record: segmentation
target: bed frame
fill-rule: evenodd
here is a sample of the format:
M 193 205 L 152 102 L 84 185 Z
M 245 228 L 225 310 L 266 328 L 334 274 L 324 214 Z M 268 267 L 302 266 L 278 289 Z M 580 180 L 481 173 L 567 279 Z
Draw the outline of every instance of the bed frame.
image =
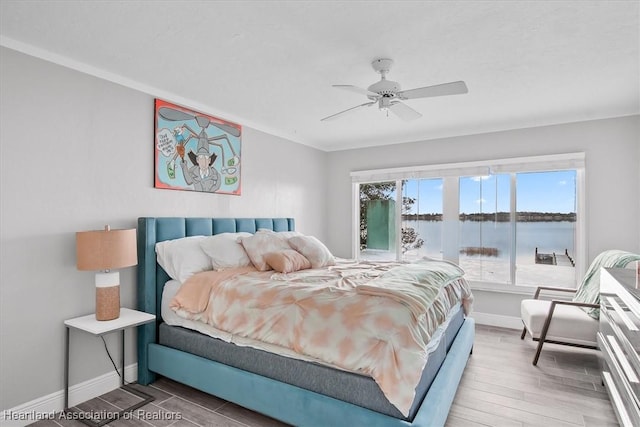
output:
M 357 425 L 393 427 L 398 426 L 443 426 L 445 422 L 474 342 L 474 320 L 466 317 L 442 365 L 412 422 L 395 418 L 317 393 L 258 375 L 188 353 L 158 344 L 158 327 L 162 321 L 160 311 L 163 286 L 169 278 L 166 273 L 156 262 L 155 243 L 161 241 L 197 235 L 211 235 L 226 232 L 246 232 L 255 233 L 258 229 L 265 228 L 277 231 L 293 231 L 296 225 L 293 218 L 210 218 L 144 217 L 138 219 L 138 264 L 137 271 L 138 287 L 137 291 L 138 309 L 156 315 L 156 322 L 138 327 L 138 383 L 147 385 L 155 381 L 158 374 L 295 426 L 352 426 Z

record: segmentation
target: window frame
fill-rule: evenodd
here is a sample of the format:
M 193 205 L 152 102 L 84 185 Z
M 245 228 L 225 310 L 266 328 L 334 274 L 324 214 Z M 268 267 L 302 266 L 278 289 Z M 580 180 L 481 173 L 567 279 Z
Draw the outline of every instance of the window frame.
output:
M 402 200 L 402 180 L 428 178 L 441 178 L 443 182 L 443 237 L 443 259 L 458 262 L 457 254 L 453 260 L 451 254 L 458 253 L 459 231 L 459 178 L 465 176 L 475 176 L 495 174 L 511 174 L 511 193 L 510 208 L 513 213 L 516 209 L 516 184 L 515 179 L 517 173 L 569 170 L 576 170 L 576 206 L 575 249 L 576 257 L 574 289 L 578 285 L 587 268 L 586 258 L 587 250 L 586 226 L 585 175 L 585 153 L 570 153 L 479 161 L 356 171 L 351 172 L 352 188 L 352 223 L 354 232 L 352 236 L 352 258 L 359 258 L 360 254 L 359 224 L 360 212 L 360 184 L 396 181 L 396 200 Z M 472 288 L 480 290 L 497 290 L 502 292 L 529 293 L 536 287 L 516 284 L 515 261 L 515 253 L 513 249 L 510 258 L 512 284 L 508 284 L 470 280 Z M 395 225 L 396 229 L 396 259 L 401 259 L 401 203 L 396 203 Z M 511 238 L 515 240 L 517 236 L 512 232 Z M 545 285 L 559 285 L 552 282 Z M 511 227 L 515 227 L 514 220 Z

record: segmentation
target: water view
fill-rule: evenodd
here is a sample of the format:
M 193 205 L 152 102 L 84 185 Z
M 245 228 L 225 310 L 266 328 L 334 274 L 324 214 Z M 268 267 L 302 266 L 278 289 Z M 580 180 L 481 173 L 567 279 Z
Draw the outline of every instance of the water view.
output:
M 550 222 L 518 222 L 516 226 L 516 271 L 515 284 L 535 287 L 542 284 L 571 287 L 575 285 L 574 248 L 575 222 L 568 221 Z M 510 262 L 511 234 L 511 224 L 507 222 L 477 221 L 459 221 L 459 265 L 465 270 L 467 279 L 473 281 L 512 284 Z M 403 221 L 403 227 L 413 227 L 424 242 L 421 248 L 410 250 L 404 254 L 407 261 L 424 256 L 442 258 L 443 239 L 442 235 L 443 221 Z M 545 255 L 557 254 L 556 258 L 544 260 Z M 536 248 L 539 256 L 536 263 Z
M 465 272 L 465 277 L 471 281 L 506 284 L 516 284 L 522 286 L 537 286 L 544 285 L 571 287 L 576 286 L 575 259 L 574 245 L 575 223 L 571 221 L 547 222 L 518 222 L 516 228 L 516 260 L 515 281 L 511 276 L 511 261 L 510 257 L 511 237 L 511 226 L 509 222 L 469 221 L 460 221 L 458 264 Z M 410 261 L 425 256 L 442 259 L 443 221 L 403 221 L 403 227 L 413 227 L 424 244 L 418 249 L 412 249 L 403 254 L 403 259 Z M 378 250 L 365 249 L 360 252 L 365 259 L 395 259 L 395 250 Z M 543 256 L 556 253 L 556 262 L 544 262 Z M 464 251 L 469 248 L 482 249 L 487 251 Z M 536 263 L 536 248 L 540 257 Z
M 516 228 L 516 257 L 518 263 L 527 264 L 535 264 L 535 249 L 542 253 L 553 253 L 564 254 L 566 249 L 571 257 L 575 257 L 574 244 L 575 222 L 562 221 L 564 222 L 518 222 Z M 511 242 L 511 224 L 507 222 L 495 222 L 461 221 L 459 237 L 460 241 L 459 248 L 481 247 L 497 249 L 496 260 L 508 260 L 510 256 Z M 417 252 L 418 256 L 441 256 L 442 246 L 442 221 L 404 221 L 402 226 L 414 228 L 420 237 L 424 240 L 424 244 Z M 460 254 L 461 258 L 466 255 Z

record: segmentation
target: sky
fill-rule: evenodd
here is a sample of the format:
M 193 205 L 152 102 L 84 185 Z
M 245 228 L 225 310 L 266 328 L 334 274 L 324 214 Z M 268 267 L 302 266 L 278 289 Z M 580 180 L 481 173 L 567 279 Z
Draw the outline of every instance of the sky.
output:
M 567 213 L 575 211 L 575 193 L 576 171 L 554 171 L 550 172 L 520 173 L 516 174 L 516 211 L 551 212 Z M 510 176 L 506 174 L 481 177 L 465 177 L 460 179 L 460 213 L 493 212 L 508 212 L 510 204 Z M 442 179 L 424 179 L 422 180 L 408 180 L 405 185 L 405 196 L 413 197 L 419 199 L 413 207 L 412 212 L 429 213 L 442 213 Z

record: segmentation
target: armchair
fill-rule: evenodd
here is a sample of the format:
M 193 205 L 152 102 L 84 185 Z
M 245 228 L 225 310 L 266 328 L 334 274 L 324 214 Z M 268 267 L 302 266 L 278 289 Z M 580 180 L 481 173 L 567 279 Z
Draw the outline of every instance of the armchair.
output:
M 629 262 L 640 260 L 640 255 L 618 250 L 610 250 L 601 253 L 594 259 L 580 285 L 577 289 L 572 289 L 544 286 L 538 287 L 532 299 L 526 299 L 521 302 L 521 316 L 524 326 L 521 336 L 522 340 L 529 333 L 534 341 L 539 341 L 532 364 L 537 365 L 544 342 L 587 348 L 597 348 L 596 335 L 599 329 L 599 308 L 600 268 L 624 268 Z M 569 293 L 573 294 L 572 300 L 546 299 L 539 299 L 541 291 L 549 291 Z

